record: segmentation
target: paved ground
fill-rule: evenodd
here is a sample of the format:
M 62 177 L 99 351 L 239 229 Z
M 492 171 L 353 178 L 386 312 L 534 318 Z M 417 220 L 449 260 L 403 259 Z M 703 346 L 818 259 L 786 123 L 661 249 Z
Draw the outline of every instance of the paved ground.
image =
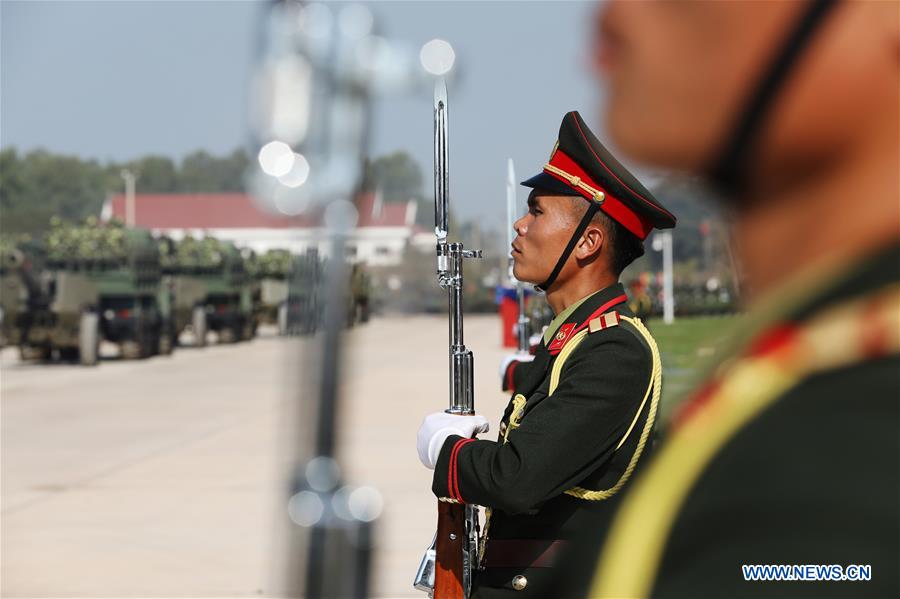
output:
M 299 429 L 295 408 L 299 396 L 310 395 L 299 365 L 302 342 L 267 335 L 243 345 L 180 350 L 171 358 L 154 358 L 145 362 L 105 361 L 97 368 L 21 364 L 11 348 L 0 352 L 0 418 L 2 424 L 2 597 L 235 597 L 280 595 L 286 570 L 283 532 L 286 478 Z M 438 317 L 380 318 L 350 332 L 340 431 L 341 460 L 347 481 L 378 487 L 386 505 L 379 526 L 375 590 L 380 597 L 420 597 L 409 585 L 421 554 L 434 531 L 435 503 L 430 491 L 430 474 L 417 461 L 414 437 L 422 415 L 447 406 L 447 320 Z M 499 346 L 500 326 L 495 317 L 467 317 L 467 342 L 476 354 L 476 401 L 495 426 L 506 400 L 499 390 L 497 367 L 504 352 Z

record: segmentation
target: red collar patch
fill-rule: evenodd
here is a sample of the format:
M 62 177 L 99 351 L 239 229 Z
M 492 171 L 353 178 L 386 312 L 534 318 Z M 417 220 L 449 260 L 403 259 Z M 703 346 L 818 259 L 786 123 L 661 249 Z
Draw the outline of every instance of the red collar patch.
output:
M 552 354 L 558 353 L 563 347 L 577 326 L 577 323 L 567 323 L 562 325 L 561 325 L 552 342 L 547 349 Z

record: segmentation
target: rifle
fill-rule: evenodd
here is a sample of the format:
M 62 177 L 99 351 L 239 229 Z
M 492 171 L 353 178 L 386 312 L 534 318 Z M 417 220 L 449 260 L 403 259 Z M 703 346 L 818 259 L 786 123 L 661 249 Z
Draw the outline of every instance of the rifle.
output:
M 474 415 L 474 399 L 473 352 L 465 347 L 463 336 L 463 260 L 469 258 L 481 258 L 481 250 L 466 250 L 462 243 L 448 243 L 449 182 L 448 161 L 448 107 L 446 83 L 442 77 L 435 83 L 434 102 L 434 151 L 436 270 L 438 284 L 449 294 L 449 371 L 450 403 L 448 413 L 460 415 Z M 465 599 L 471 591 L 472 573 L 477 564 L 479 525 L 477 506 L 439 501 L 437 532 L 418 569 L 414 586 L 435 599 Z

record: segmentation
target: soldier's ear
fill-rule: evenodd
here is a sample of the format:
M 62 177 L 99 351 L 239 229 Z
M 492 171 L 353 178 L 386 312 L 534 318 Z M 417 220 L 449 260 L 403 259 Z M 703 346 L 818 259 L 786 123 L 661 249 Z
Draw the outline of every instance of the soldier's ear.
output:
M 581 260 L 594 259 L 599 255 L 606 240 L 606 235 L 603 229 L 598 225 L 591 223 L 587 227 L 582 235 L 580 242 L 577 244 L 575 249 L 576 257 Z

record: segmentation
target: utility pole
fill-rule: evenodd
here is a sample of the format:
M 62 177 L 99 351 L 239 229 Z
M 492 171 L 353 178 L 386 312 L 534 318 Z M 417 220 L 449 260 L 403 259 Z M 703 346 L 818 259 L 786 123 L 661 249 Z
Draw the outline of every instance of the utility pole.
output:
M 663 310 L 664 322 L 667 324 L 674 322 L 674 300 L 673 277 L 673 256 L 672 233 L 669 231 L 663 231 L 656 234 L 653 239 L 652 246 L 655 251 L 661 251 L 663 255 Z
M 125 209 L 125 223 L 127 227 L 131 228 L 135 227 L 135 184 L 137 177 L 133 172 L 127 169 L 123 169 L 120 174 L 125 181 L 126 195 L 125 200 L 126 204 Z

